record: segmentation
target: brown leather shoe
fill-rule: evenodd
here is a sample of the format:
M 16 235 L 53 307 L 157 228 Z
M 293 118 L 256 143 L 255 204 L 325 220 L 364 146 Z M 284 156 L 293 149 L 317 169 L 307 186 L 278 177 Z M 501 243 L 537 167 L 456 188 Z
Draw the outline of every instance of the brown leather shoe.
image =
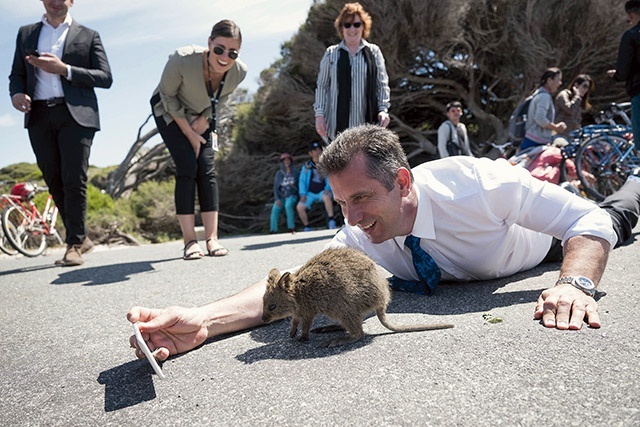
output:
M 87 236 L 84 239 L 80 248 L 80 253 L 82 254 L 86 254 L 91 252 L 94 248 L 94 244 L 91 239 Z
M 84 262 L 82 258 L 81 251 L 81 245 L 69 245 L 66 252 L 64 256 L 61 260 L 57 260 L 54 265 L 63 266 L 75 266 L 82 265 Z

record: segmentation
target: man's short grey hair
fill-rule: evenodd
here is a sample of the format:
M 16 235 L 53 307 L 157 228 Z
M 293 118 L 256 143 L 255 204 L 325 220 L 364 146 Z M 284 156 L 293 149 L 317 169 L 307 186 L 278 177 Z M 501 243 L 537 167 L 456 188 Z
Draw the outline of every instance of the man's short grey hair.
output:
M 367 161 L 367 177 L 378 180 L 388 191 L 393 189 L 399 168 L 403 167 L 410 171 L 410 167 L 407 159 L 398 137 L 395 133 L 383 127 L 368 124 L 348 129 L 341 133 L 337 137 L 323 152 L 319 160 L 318 169 L 323 175 L 328 177 L 343 171 L 349 166 L 351 161 L 359 155 L 364 155 Z

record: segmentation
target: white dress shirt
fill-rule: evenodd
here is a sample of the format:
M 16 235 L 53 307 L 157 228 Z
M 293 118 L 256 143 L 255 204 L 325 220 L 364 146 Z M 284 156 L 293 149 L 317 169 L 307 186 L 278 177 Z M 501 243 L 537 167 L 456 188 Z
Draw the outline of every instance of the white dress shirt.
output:
M 54 54 L 59 58 L 62 57 L 66 39 L 72 20 L 70 14 L 67 14 L 65 21 L 55 28 L 48 23 L 45 14 L 42 19 L 43 24 L 38 41 L 38 52 L 41 54 L 46 52 Z M 34 100 L 44 100 L 52 98 L 64 97 L 64 94 L 61 82 L 61 76 L 57 74 L 52 74 L 44 71 L 36 66 L 35 71 L 36 82 L 34 96 Z M 66 79 L 71 81 L 71 67 L 67 65 L 67 72 Z
M 442 280 L 456 280 L 461 281 L 495 279 L 530 269 L 539 264 L 549 251 L 553 236 L 563 241 L 577 235 L 590 235 L 606 239 L 613 247 L 617 240 L 609 214 L 591 202 L 574 195 L 559 187 L 534 178 L 523 168 L 511 165 L 502 158 L 496 161 L 460 156 L 425 163 L 413 169 L 418 201 L 417 215 L 411 234 L 421 238 L 421 247 L 432 256 L 442 272 Z M 394 275 L 404 280 L 419 280 L 413 266 L 411 252 L 404 245 L 405 236 L 398 236 L 379 244 L 372 244 L 361 228 L 345 225 L 326 247 L 351 246 L 362 250 L 381 266 Z

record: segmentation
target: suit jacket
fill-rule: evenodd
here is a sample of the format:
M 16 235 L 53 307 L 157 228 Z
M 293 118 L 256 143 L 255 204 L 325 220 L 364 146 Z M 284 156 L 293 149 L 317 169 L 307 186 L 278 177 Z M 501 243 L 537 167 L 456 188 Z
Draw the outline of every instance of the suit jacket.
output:
M 79 125 L 99 130 L 100 126 L 97 99 L 94 87 L 109 88 L 113 81 L 109 64 L 98 32 L 83 26 L 73 20 L 67 35 L 61 60 L 71 66 L 72 78 L 70 82 L 62 75 L 61 80 L 65 102 L 73 118 Z M 39 36 L 43 23 L 39 22 L 34 24 L 24 26 L 19 29 L 12 68 L 10 76 L 10 96 L 23 92 L 33 98 L 36 82 L 35 75 L 35 68 L 28 63 L 25 58 L 27 49 L 37 49 Z M 26 128 L 29 124 L 30 114 L 26 113 L 24 124 Z

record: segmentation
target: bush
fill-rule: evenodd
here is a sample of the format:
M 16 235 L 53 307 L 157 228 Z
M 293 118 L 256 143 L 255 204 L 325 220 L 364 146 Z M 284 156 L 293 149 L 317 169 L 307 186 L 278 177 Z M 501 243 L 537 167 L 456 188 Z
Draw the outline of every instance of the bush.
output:
M 178 239 L 182 236 L 179 224 L 176 219 L 174 197 L 175 179 L 166 181 L 147 181 L 138 187 L 128 200 L 129 205 L 135 217 L 139 218 L 140 224 L 140 232 L 143 237 L 154 243 L 170 240 Z
M 109 233 L 116 228 L 122 232 L 136 235 L 140 235 L 138 229 L 140 221 L 135 215 L 129 205 L 127 200 L 119 200 L 115 201 L 105 192 L 92 185 L 88 185 L 87 192 L 87 231 L 90 238 L 100 240 L 101 237 Z
M 43 178 L 41 172 L 36 164 L 23 162 L 10 165 L 0 169 L 0 182 L 6 183 L 10 188 L 13 183 L 30 181 L 33 182 L 42 182 Z

